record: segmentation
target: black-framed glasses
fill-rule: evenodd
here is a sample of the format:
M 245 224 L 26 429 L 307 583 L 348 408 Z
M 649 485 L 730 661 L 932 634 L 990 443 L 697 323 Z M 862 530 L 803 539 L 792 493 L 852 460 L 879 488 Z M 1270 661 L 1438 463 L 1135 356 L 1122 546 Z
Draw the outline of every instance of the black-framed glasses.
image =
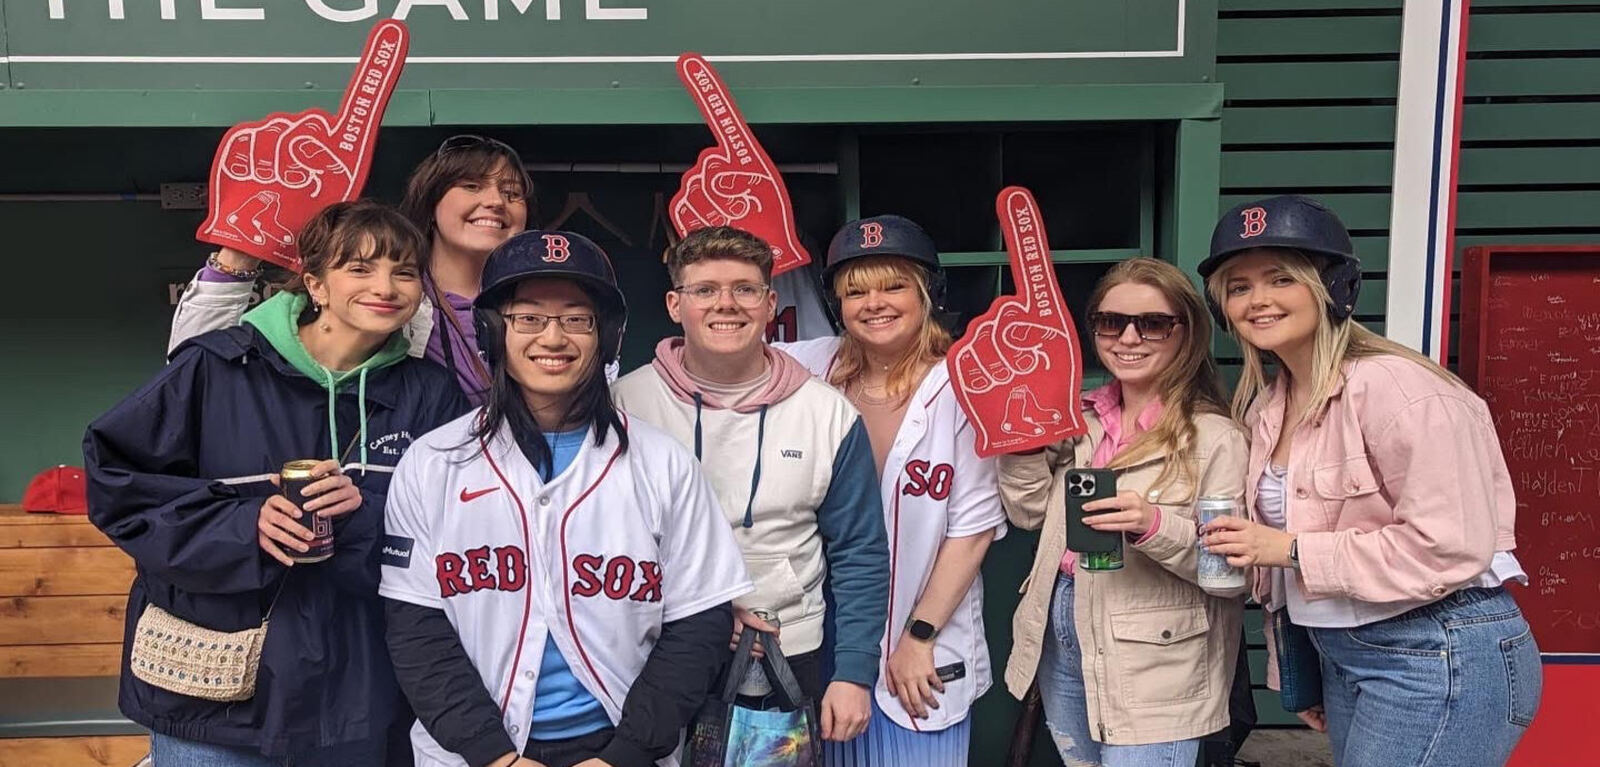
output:
M 501 315 L 515 332 L 523 334 L 538 334 L 543 332 L 552 322 L 556 322 L 564 334 L 583 335 L 594 332 L 597 322 L 595 314 L 581 314 L 549 315 L 534 313 L 509 313 Z
M 1183 320 L 1175 315 L 1163 313 L 1146 313 L 1133 315 L 1111 312 L 1093 312 L 1087 316 L 1094 335 L 1102 337 L 1120 337 L 1125 331 L 1129 324 L 1133 324 L 1140 338 L 1147 341 L 1156 341 L 1168 339 L 1176 326 L 1183 324 Z
M 737 284 L 730 287 L 706 283 L 674 287 L 674 291 L 688 298 L 699 308 L 708 308 L 716 304 L 724 292 L 730 293 L 735 303 L 744 308 L 755 308 L 761 305 L 770 289 L 768 285 L 747 282 Z

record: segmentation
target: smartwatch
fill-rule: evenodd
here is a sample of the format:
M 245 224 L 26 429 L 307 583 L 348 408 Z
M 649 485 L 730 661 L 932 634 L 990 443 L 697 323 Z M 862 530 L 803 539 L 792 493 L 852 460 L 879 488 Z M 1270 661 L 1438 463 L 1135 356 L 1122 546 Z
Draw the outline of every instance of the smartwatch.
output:
M 906 629 L 912 638 L 922 641 L 929 641 L 936 637 L 940 630 L 928 622 L 911 617 L 907 620 Z
M 1289 553 L 1290 566 L 1298 572 L 1301 568 L 1298 546 L 1298 537 L 1295 537 L 1291 542 Z

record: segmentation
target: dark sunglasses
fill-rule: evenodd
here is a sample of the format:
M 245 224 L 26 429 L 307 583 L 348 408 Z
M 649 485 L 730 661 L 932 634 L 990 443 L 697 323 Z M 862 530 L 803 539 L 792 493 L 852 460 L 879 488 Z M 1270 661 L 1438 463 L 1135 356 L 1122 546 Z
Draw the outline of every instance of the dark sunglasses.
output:
M 482 147 L 497 149 L 508 154 L 513 157 L 520 157 L 512 147 L 498 140 L 482 136 L 470 134 L 460 134 L 445 139 L 436 151 L 436 155 L 441 155 L 454 150 L 472 149 Z
M 1175 327 L 1183 323 L 1182 319 L 1173 315 L 1162 313 L 1148 313 L 1132 315 L 1110 312 L 1093 312 L 1087 316 L 1094 335 L 1102 337 L 1118 337 L 1122 335 L 1129 324 L 1133 324 L 1140 338 L 1149 341 L 1165 340 L 1170 337 Z

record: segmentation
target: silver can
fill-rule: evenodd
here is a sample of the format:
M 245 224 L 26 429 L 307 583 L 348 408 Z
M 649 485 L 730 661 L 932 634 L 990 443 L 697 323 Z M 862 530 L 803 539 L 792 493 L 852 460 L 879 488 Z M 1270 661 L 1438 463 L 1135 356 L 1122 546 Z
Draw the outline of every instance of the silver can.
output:
M 772 692 L 772 687 L 764 668 L 760 661 L 751 664 L 744 677 L 737 691 L 737 695 L 755 698 L 764 697 Z M 780 628 L 780 622 L 776 611 L 760 608 L 751 608 L 750 612 L 760 619 L 770 624 L 775 628 Z
M 1205 589 L 1227 590 L 1245 587 L 1246 582 L 1244 569 L 1230 566 L 1223 555 L 1210 553 L 1202 542 L 1198 542 L 1199 547 L 1197 584 Z M 1197 524 L 1201 530 L 1214 519 L 1221 516 L 1240 516 L 1242 511 L 1237 499 L 1230 497 L 1204 497 L 1197 502 L 1195 509 Z

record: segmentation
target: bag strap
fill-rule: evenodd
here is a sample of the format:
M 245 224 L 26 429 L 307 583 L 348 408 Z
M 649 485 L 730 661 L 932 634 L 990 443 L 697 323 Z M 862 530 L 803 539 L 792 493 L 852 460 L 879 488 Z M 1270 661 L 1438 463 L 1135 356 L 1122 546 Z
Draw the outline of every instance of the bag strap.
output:
M 739 643 L 726 673 L 721 699 L 725 703 L 730 704 L 734 702 L 737 690 L 753 662 L 753 646 L 759 632 L 756 629 L 746 626 L 741 633 Z
M 456 335 L 465 345 L 466 335 L 453 306 L 449 303 L 441 289 L 431 279 L 424 281 L 431 293 L 430 297 L 439 311 L 446 319 L 450 327 L 454 329 Z M 475 353 L 468 356 L 474 372 L 486 387 L 492 384 L 492 380 L 480 357 Z M 442 339 L 444 352 L 453 363 L 453 351 L 447 329 L 446 338 Z
M 788 711 L 798 710 L 808 704 L 800 685 L 787 660 L 781 651 L 774 635 L 764 632 L 758 632 L 765 651 L 761 663 L 769 681 L 773 683 L 775 693 L 779 695 L 779 704 L 782 709 Z

